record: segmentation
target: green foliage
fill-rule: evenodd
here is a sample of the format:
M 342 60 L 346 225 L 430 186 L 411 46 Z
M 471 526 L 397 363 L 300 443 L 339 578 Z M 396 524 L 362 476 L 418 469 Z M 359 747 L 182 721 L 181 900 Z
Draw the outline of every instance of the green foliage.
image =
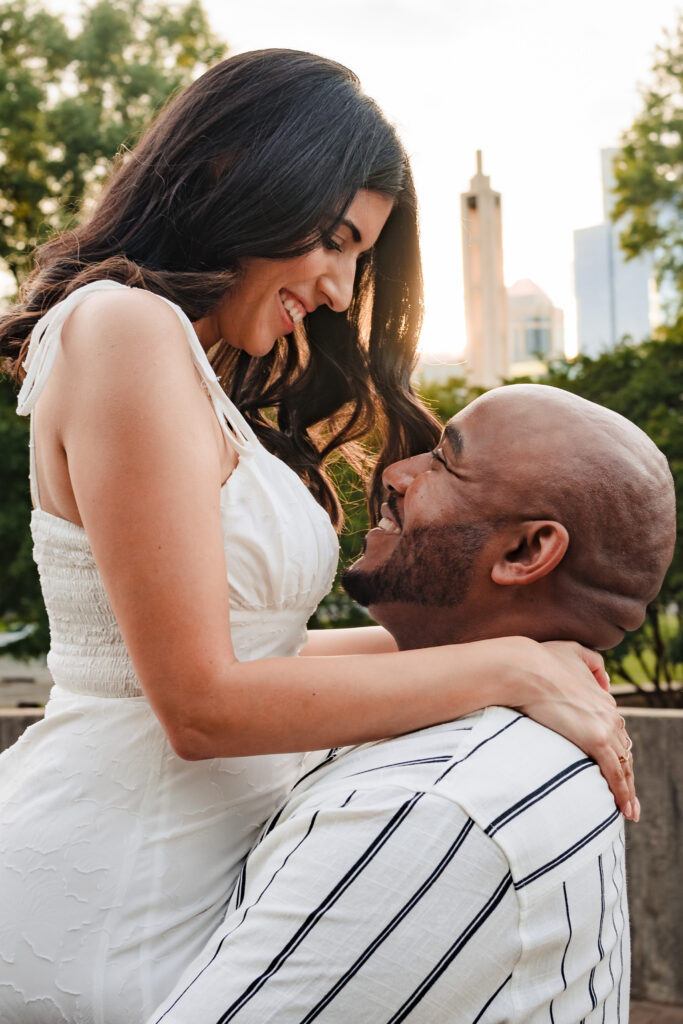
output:
M 444 423 L 458 413 L 468 404 L 483 393 L 486 389 L 469 385 L 465 378 L 459 377 L 452 377 L 444 383 L 420 383 L 418 390 L 421 398 L 432 410 L 440 420 Z
M 657 271 L 660 282 L 667 281 L 673 285 L 678 297 L 676 305 L 679 315 L 683 310 L 683 14 L 674 31 L 666 36 L 665 42 L 657 51 L 650 84 L 642 91 L 642 109 L 623 137 L 615 166 L 617 200 L 613 213 L 613 220 L 624 218 L 620 242 L 628 256 L 633 257 L 647 251 L 655 253 Z
M 61 16 L 49 13 L 31 0 L 10 0 L 0 4 L 0 258 L 19 282 L 27 271 L 32 247 L 73 222 L 84 201 L 93 196 L 122 145 L 129 147 L 168 98 L 226 52 L 226 45 L 214 36 L 199 0 L 192 0 L 178 8 L 136 0 L 100 0 L 83 8 L 79 30 L 70 33 Z
M 361 475 L 342 457 L 338 457 L 330 472 L 341 500 L 344 512 L 344 527 L 340 537 L 340 557 L 334 584 L 330 593 L 325 597 L 308 623 L 309 628 L 338 628 L 374 624 L 366 610 L 350 599 L 341 587 L 340 578 L 343 570 L 360 556 L 364 538 L 369 528 L 369 518 L 364 485 Z M 371 442 L 367 451 L 372 452 Z
M 41 594 L 37 570 L 32 557 L 32 541 L 30 531 L 30 499 L 28 473 L 28 450 L 29 428 L 28 419 L 16 415 L 16 395 L 14 386 L 6 379 L 0 378 L 0 478 L 0 489 L 3 499 L 0 503 L 0 564 L 2 568 L 2 583 L 0 591 L 0 631 L 15 628 L 25 623 L 37 624 L 38 628 L 31 636 L 12 647 L 12 652 L 24 655 L 43 653 L 48 648 L 49 634 L 45 610 Z

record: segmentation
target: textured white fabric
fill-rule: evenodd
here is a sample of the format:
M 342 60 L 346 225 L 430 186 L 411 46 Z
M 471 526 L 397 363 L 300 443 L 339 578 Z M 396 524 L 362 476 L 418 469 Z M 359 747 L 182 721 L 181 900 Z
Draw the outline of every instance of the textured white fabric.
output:
M 335 752 L 301 779 L 248 858 L 222 925 L 147 1024 L 392 1024 L 404 1020 L 418 1024 L 626 1024 L 628 1019 L 629 943 L 625 888 L 623 824 L 608 788 L 594 763 L 572 744 L 510 709 L 491 708 L 453 722 L 394 739 Z
M 55 682 L 44 720 L 30 728 L 14 746 L 0 756 L 0 1021 L 4 1024 L 135 1024 L 153 1009 L 220 920 L 243 859 L 263 823 L 288 792 L 302 763 L 299 754 L 184 762 L 175 755 L 142 692 L 112 612 L 84 530 L 37 507 L 32 518 L 34 548 L 52 631 L 49 664 Z M 232 641 L 240 660 L 297 654 L 304 639 L 307 619 L 331 584 L 337 560 L 337 541 L 328 517 L 289 467 L 267 452 L 221 389 L 187 318 L 176 306 L 197 368 L 239 461 L 221 492 L 222 527 L 230 587 Z M 18 408 L 30 414 L 53 364 L 63 323 L 73 308 L 95 292 L 124 286 L 98 281 L 75 292 L 41 319 L 33 334 Z M 39 504 L 32 451 L 31 472 L 34 503 Z

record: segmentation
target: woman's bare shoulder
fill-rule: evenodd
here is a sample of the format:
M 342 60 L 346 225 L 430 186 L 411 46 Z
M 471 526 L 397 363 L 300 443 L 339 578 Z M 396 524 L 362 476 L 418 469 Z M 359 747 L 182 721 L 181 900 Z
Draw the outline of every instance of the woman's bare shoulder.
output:
M 67 360 L 73 359 L 88 364 L 95 360 L 123 360 L 127 365 L 152 362 L 163 356 L 164 360 L 191 362 L 191 358 L 184 325 L 176 311 L 160 297 L 146 290 L 134 288 L 96 291 L 74 309 L 65 322 L 62 332 L 62 348 Z
M 198 384 L 197 372 L 185 326 L 177 312 L 158 296 L 141 290 L 121 288 L 96 292 L 73 310 L 63 326 L 61 349 L 55 366 L 53 395 L 55 419 L 66 438 L 81 430 L 83 424 L 97 419 L 125 435 L 128 426 L 143 414 L 164 423 L 171 411 L 185 423 L 206 421 L 206 400 Z

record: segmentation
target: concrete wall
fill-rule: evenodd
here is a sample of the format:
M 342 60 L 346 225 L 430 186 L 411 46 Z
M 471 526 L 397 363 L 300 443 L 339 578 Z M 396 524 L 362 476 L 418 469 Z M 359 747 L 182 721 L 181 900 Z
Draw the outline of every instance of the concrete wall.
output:
M 10 746 L 16 741 L 26 728 L 43 717 L 43 708 L 0 708 L 0 752 Z
M 636 825 L 626 822 L 627 866 L 632 943 L 632 993 L 634 998 L 683 1005 L 683 711 L 661 711 L 623 708 L 623 712 L 633 743 L 637 791 L 641 804 L 641 821 Z
M 641 821 L 636 825 L 627 822 L 626 829 L 628 878 L 632 941 L 632 993 L 634 999 L 683 1005 L 683 754 L 683 711 L 660 711 L 623 708 L 623 712 L 633 744 L 638 795 L 642 806 Z M 15 741 L 24 729 L 42 716 L 42 709 L 0 709 L 0 751 Z

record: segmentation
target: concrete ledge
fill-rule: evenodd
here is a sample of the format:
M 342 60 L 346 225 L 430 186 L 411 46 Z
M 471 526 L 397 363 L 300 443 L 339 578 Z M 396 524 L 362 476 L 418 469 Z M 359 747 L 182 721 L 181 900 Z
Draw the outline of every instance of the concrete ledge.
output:
M 44 709 L 40 708 L 0 708 L 0 752 L 15 743 L 26 728 L 43 717 Z
M 642 811 L 639 824 L 626 822 L 628 894 L 630 909 L 632 945 L 632 999 L 683 1006 L 683 972 L 681 968 L 683 945 L 683 823 L 683 710 L 671 710 L 623 708 L 622 712 L 632 739 L 637 789 Z
M 683 1024 L 683 1008 L 659 1003 L 645 1002 L 631 1002 L 630 1011 L 630 1024 Z

